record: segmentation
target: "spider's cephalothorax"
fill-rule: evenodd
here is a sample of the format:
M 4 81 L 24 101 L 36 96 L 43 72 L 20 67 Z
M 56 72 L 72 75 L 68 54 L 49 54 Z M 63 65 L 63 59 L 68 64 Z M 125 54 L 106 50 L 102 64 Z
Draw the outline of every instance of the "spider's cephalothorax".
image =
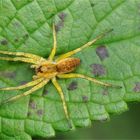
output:
M 101 85 L 108 87 L 119 87 L 121 86 L 114 85 L 107 83 L 102 82 L 90 77 L 80 74 L 74 73 L 70 73 L 75 70 L 75 69 L 80 63 L 80 59 L 78 58 L 72 58 L 71 56 L 90 46 L 98 40 L 102 38 L 104 36 L 109 32 L 112 30 L 106 31 L 108 32 L 103 33 L 96 38 L 82 46 L 81 47 L 67 53 L 61 55 L 56 59 L 54 59 L 54 58 L 56 51 L 57 44 L 56 41 L 56 34 L 55 27 L 53 24 L 53 31 L 54 45 L 52 50 L 50 54 L 48 59 L 43 58 L 37 55 L 31 54 L 30 53 L 18 52 L 0 51 L 0 54 L 14 55 L 18 57 L 12 58 L 14 57 L 0 57 L 0 60 L 16 61 L 20 61 L 28 63 L 32 63 L 31 68 L 35 68 L 36 75 L 34 76 L 33 77 L 34 80 L 24 85 L 23 85 L 16 87 L 1 88 L 0 90 L 16 90 L 23 89 L 28 87 L 32 87 L 31 89 L 23 93 L 24 94 L 17 95 L 3 102 L 3 103 L 7 103 L 8 102 L 13 101 L 23 96 L 26 96 L 43 87 L 44 86 L 51 80 L 53 84 L 56 88 L 61 98 L 65 115 L 67 119 L 70 119 L 70 114 L 68 113 L 68 109 L 63 92 L 59 84 L 56 79 L 56 77 L 61 78 L 82 78 Z

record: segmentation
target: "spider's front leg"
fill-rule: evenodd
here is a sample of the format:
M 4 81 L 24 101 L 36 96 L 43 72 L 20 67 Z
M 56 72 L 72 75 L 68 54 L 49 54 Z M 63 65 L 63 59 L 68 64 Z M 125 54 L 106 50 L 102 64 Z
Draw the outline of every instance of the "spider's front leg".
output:
M 94 39 L 88 42 L 82 46 L 76 49 L 61 55 L 56 59 L 56 63 L 57 62 L 61 60 L 69 57 L 83 50 L 84 49 L 89 47 L 97 41 L 102 38 L 107 34 L 113 30 L 114 29 L 111 29 L 99 35 Z
M 4 51 L 0 51 L 0 54 L 4 54 L 11 55 L 20 56 L 21 57 L 22 56 L 26 58 L 31 58 L 29 59 L 37 60 L 37 61 L 41 59 L 43 59 L 43 58 L 37 55 L 29 53 L 20 52 L 16 52 Z
M 6 104 L 6 103 L 14 101 L 24 96 L 26 96 L 41 88 L 46 85 L 49 81 L 49 79 L 45 79 L 39 83 L 29 90 L 19 95 L 17 95 L 13 97 L 8 99 L 1 103 L 1 105 Z
M 52 50 L 48 58 L 48 60 L 52 61 L 56 53 L 57 44 L 56 35 L 55 25 L 53 23 L 53 39 L 54 41 Z
M 37 70 L 38 66 L 39 68 L 41 64 L 42 65 L 48 62 L 53 61 L 54 57 L 56 53 L 57 46 L 56 33 L 55 26 L 53 23 L 53 40 L 54 44 L 53 42 L 53 47 L 51 52 L 48 58 L 48 60 L 44 59 L 44 61 L 42 58 L 42 62 L 41 60 L 38 64 L 34 65 L 31 65 L 31 68 L 36 68 Z M 34 76 L 35 79 L 38 77 Z
M 9 57 L 0 57 L 0 60 L 15 61 L 19 61 L 29 63 L 36 64 L 38 62 L 30 58 L 20 57 L 13 57 L 15 58 Z

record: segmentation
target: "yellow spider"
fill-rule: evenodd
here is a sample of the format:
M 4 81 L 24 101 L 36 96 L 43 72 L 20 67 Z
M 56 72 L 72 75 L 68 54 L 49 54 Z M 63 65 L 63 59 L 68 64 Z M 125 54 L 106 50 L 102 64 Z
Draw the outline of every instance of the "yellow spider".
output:
M 53 26 L 53 38 L 54 42 L 52 50 L 48 58 L 48 59 L 43 58 L 39 56 L 33 54 L 21 52 L 14 52 L 4 51 L 0 51 L 0 54 L 14 55 L 18 57 L 13 58 L 11 57 L 0 57 L 0 60 L 15 61 L 20 61 L 33 64 L 30 67 L 35 69 L 36 74 L 37 75 L 33 76 L 33 81 L 30 82 L 24 85 L 18 86 L 19 87 L 14 87 L 0 88 L 0 90 L 18 90 L 23 89 L 28 87 L 32 87 L 31 89 L 23 93 L 24 94 L 17 95 L 3 102 L 3 103 L 7 103 L 11 101 L 14 101 L 19 98 L 23 96 L 26 96 L 43 87 L 44 86 L 51 80 L 53 84 L 56 88 L 61 98 L 65 115 L 67 119 L 71 119 L 70 118 L 68 111 L 67 106 L 63 92 L 59 84 L 56 79 L 56 77 L 61 78 L 83 78 L 95 83 L 98 84 L 108 87 L 117 87 L 119 88 L 121 86 L 114 85 L 107 83 L 102 82 L 90 77 L 81 74 L 73 73 L 69 73 L 73 71 L 74 71 L 76 67 L 80 64 L 80 59 L 71 57 L 73 55 L 90 46 L 98 40 L 105 36 L 105 35 L 112 30 L 110 30 L 101 34 L 91 41 L 82 46 L 81 47 L 74 50 L 61 55 L 56 59 L 54 61 L 54 57 L 56 52 L 57 44 L 56 37 L 56 33 L 54 23 Z

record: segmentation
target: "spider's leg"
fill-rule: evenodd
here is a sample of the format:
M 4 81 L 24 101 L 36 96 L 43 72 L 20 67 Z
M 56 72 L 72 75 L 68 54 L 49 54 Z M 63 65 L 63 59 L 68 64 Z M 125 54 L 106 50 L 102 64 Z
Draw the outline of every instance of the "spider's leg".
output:
M 113 29 L 109 30 L 101 34 L 94 39 L 90 41 L 82 46 L 76 49 L 61 55 L 56 59 L 56 63 L 57 62 L 65 58 L 67 58 L 81 51 L 85 48 L 89 47 L 98 40 L 102 38 L 108 33 L 112 31 L 112 30 Z
M 52 61 L 55 55 L 57 46 L 56 34 L 55 25 L 53 23 L 53 38 L 54 42 L 53 47 L 48 59 Z
M 54 78 L 53 77 L 52 82 L 56 88 L 61 98 L 62 102 L 65 115 L 68 120 L 69 120 L 69 116 L 67 107 L 65 99 L 64 94 L 59 84 L 56 80 L 56 78 Z
M 121 86 L 117 85 L 113 85 L 109 83 L 105 83 L 101 81 L 97 80 L 94 78 L 89 77 L 85 75 L 73 73 L 69 73 L 71 74 L 63 74 L 57 75 L 57 77 L 62 78 L 82 78 L 90 81 L 95 83 L 96 84 L 97 84 L 108 87 L 121 88 Z
M 29 58 L 21 57 L 14 57 L 16 58 L 8 57 L 0 57 L 0 60 L 15 61 L 22 61 L 23 62 L 36 64 L 37 62 L 37 61 Z
M 44 79 L 42 78 L 36 80 L 26 83 L 26 84 L 15 87 L 12 87 L 0 88 L 0 90 L 18 90 L 30 87 L 36 85 L 42 81 Z
M 34 87 L 27 91 L 22 94 L 18 95 L 15 96 L 8 99 L 1 103 L 1 105 L 5 104 L 9 102 L 14 101 L 24 96 L 26 96 L 41 88 L 46 85 L 49 81 L 49 79 L 46 79 L 44 80 L 38 84 L 34 86 Z
M 38 60 L 43 59 L 43 58 L 37 55 L 32 54 L 28 53 L 20 52 L 14 52 L 4 51 L 0 51 L 0 54 L 15 55 L 16 56 L 23 56 L 31 59 Z M 44 58 L 44 60 L 45 60 L 45 59 Z

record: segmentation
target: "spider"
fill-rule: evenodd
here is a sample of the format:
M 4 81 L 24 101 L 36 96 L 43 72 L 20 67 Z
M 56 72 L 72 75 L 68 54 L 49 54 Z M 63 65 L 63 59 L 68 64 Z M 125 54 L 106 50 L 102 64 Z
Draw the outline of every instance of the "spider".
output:
M 9 102 L 14 101 L 24 96 L 26 96 L 43 87 L 50 81 L 51 81 L 57 90 L 61 98 L 64 112 L 65 114 L 66 119 L 70 119 L 70 117 L 64 95 L 61 87 L 57 81 L 56 77 L 57 78 L 82 78 L 90 81 L 97 84 L 107 87 L 113 87 L 120 88 L 120 86 L 102 82 L 103 81 L 99 81 L 94 78 L 88 77 L 88 76 L 76 73 L 70 73 L 76 69 L 76 68 L 80 63 L 80 59 L 78 58 L 70 57 L 73 55 L 77 53 L 90 46 L 98 40 L 105 36 L 108 33 L 112 31 L 110 30 L 109 30 L 101 34 L 91 41 L 90 41 L 84 45 L 76 49 L 61 55 L 54 59 L 56 52 L 57 45 L 56 34 L 55 26 L 53 23 L 53 39 L 54 41 L 52 50 L 48 58 L 49 59 L 46 59 L 37 55 L 28 53 L 20 52 L 14 52 L 4 51 L 0 51 L 0 54 L 13 55 L 17 57 L 0 57 L 0 60 L 15 61 L 20 61 L 28 63 L 32 63 L 31 68 L 34 68 L 35 70 L 36 75 L 33 76 L 33 81 L 26 83 L 26 84 L 15 87 L 10 87 L 0 88 L 0 90 L 18 90 L 30 87 L 32 87 L 31 89 L 27 91 L 22 94 L 14 96 L 8 99 L 3 102 L 4 104 Z

